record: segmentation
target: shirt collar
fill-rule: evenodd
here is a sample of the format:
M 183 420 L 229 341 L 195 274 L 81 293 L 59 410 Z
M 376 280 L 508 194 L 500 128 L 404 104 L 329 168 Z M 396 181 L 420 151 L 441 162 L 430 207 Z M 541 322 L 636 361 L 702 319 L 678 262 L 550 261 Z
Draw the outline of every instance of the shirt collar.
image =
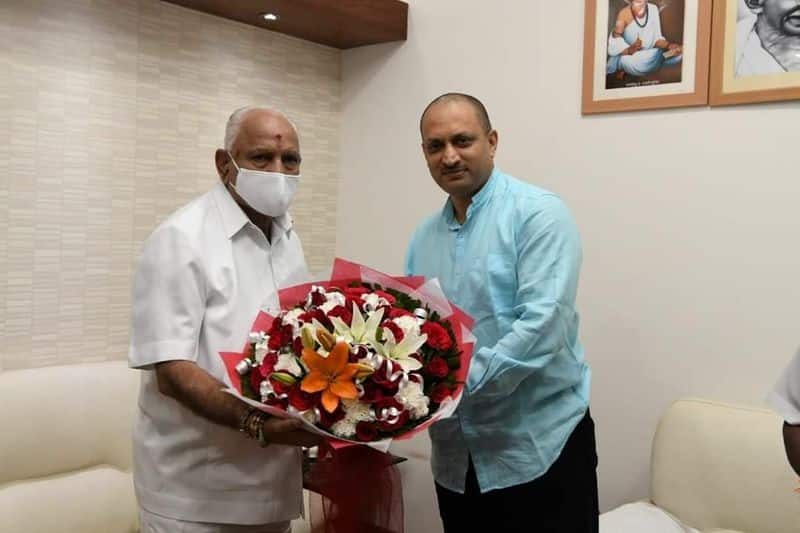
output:
M 501 172 L 495 166 L 487 181 L 481 189 L 473 196 L 467 211 L 465 223 L 475 211 L 479 209 L 491 196 L 501 178 L 500 179 Z M 451 230 L 456 230 L 462 226 L 456 219 L 452 201 L 449 196 L 442 211 L 445 222 Z
M 226 236 L 230 239 L 234 237 L 242 228 L 251 223 L 249 219 L 241 208 L 233 198 L 223 183 L 219 182 L 212 190 L 217 206 L 220 212 Z M 282 234 L 286 236 L 290 233 L 293 227 L 293 220 L 290 214 L 287 213 L 279 217 L 273 218 L 270 240 Z

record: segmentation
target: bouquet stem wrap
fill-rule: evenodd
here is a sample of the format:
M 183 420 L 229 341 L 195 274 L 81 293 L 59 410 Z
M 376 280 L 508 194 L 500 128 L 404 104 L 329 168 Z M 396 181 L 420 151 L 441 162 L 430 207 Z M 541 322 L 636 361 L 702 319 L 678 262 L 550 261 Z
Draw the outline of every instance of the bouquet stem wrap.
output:
M 337 448 L 325 445 L 321 451 L 321 456 L 312 466 L 307 478 L 308 485 L 319 495 L 322 505 L 312 506 L 311 519 L 312 531 L 328 533 L 403 533 L 404 529 L 402 486 L 399 472 L 391 455 L 366 446 L 346 446 Z

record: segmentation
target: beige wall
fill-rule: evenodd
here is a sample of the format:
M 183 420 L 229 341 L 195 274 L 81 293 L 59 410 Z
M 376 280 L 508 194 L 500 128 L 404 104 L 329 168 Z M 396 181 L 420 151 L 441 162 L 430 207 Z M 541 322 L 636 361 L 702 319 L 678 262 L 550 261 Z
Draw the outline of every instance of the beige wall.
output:
M 502 1 L 489 4 L 475 0 L 411 0 L 408 42 L 348 51 L 343 56 L 343 134 L 337 253 L 399 273 L 407 238 L 420 218 L 440 207 L 444 197 L 428 176 L 419 147 L 418 117 L 426 102 L 449 89 L 471 92 L 483 99 L 500 134 L 498 164 L 506 171 L 560 193 L 571 207 L 583 232 L 585 258 L 579 299 L 583 338 L 594 373 L 592 411 L 598 425 L 602 508 L 647 496 L 649 447 L 658 416 L 672 400 L 687 394 L 758 405 L 799 342 L 797 320 L 800 297 L 797 199 L 800 195 L 796 166 L 798 103 L 719 109 L 689 109 L 581 118 L 580 101 L 583 2 Z M 410 447 L 423 454 L 424 441 Z M 426 510 L 431 524 L 435 524 L 435 511 Z
M 235 107 L 261 102 L 284 110 L 299 126 L 303 156 L 303 182 L 293 212 L 312 270 L 329 263 L 334 251 L 339 150 L 340 104 L 340 51 L 150 0 L 3 0 L 0 4 L 0 340 L 0 370 L 126 357 L 132 268 L 144 237 L 169 213 L 216 182 L 212 153 L 222 142 L 225 119 Z

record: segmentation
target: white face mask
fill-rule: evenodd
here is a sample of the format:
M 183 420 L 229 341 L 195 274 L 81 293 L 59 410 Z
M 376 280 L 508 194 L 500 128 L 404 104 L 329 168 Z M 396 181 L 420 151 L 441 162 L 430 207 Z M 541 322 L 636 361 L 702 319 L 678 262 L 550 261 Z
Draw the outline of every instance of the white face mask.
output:
M 299 180 L 300 175 L 287 175 L 282 173 L 253 170 L 239 167 L 229 152 L 228 154 L 238 172 L 235 186 L 230 185 L 243 200 L 251 207 L 258 212 L 271 217 L 279 217 L 285 214 L 295 194 Z

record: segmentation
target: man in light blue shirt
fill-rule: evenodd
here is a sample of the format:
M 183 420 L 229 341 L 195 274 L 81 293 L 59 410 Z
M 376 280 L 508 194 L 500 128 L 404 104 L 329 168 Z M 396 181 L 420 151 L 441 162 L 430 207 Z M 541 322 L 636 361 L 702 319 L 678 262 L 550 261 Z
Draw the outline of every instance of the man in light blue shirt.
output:
M 441 515 L 446 533 L 466 531 L 588 533 L 598 531 L 597 462 L 593 423 L 588 411 L 590 374 L 578 336 L 578 319 L 575 302 L 581 258 L 580 240 L 575 223 L 563 202 L 556 195 L 511 177 L 493 166 L 498 137 L 481 102 L 469 95 L 449 93 L 436 98 L 423 112 L 420 125 L 423 151 L 433 179 L 450 196 L 442 210 L 421 223 L 412 237 L 406 260 L 407 274 L 438 278 L 447 297 L 475 319 L 474 333 L 477 340 L 463 399 L 455 415 L 434 425 L 430 430 L 433 446 L 432 465 Z

